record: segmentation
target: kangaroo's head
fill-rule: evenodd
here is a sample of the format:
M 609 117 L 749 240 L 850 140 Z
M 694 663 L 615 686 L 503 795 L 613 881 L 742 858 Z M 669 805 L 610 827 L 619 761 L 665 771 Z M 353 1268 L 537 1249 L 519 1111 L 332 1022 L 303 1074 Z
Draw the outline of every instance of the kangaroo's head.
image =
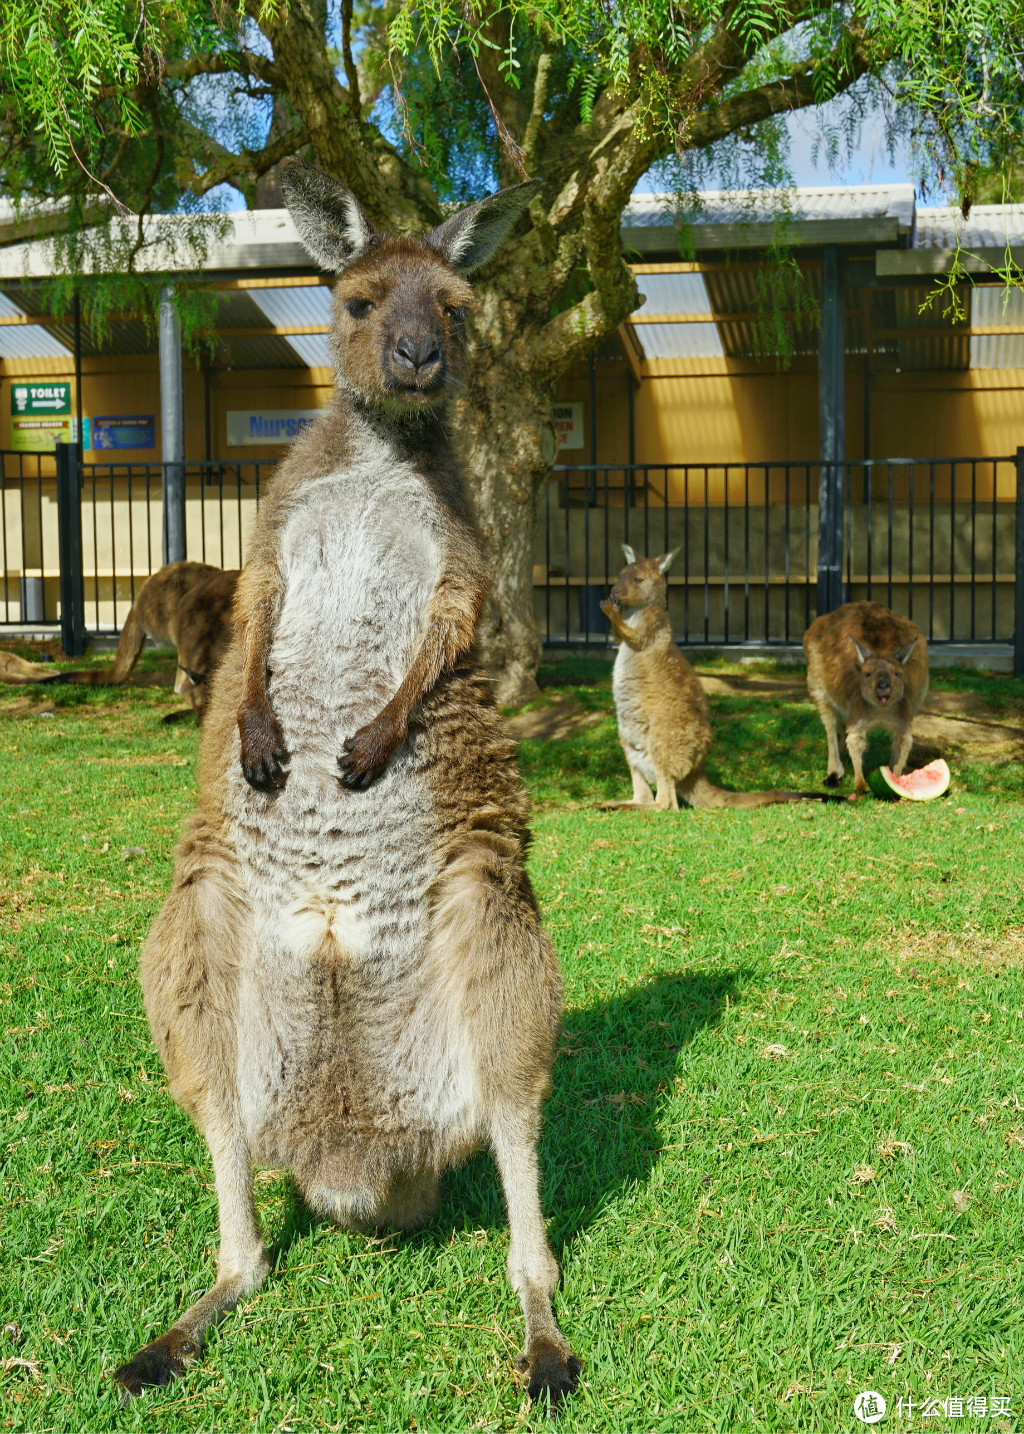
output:
M 627 562 L 611 592 L 611 599 L 621 609 L 640 609 L 655 603 L 665 604 L 667 586 L 665 576 L 675 556 L 675 551 L 653 558 L 637 558 L 632 546 L 623 544 L 623 552 Z
M 850 634 L 850 640 L 855 650 L 860 672 L 861 696 L 867 704 L 882 708 L 897 704 L 903 697 L 906 687 L 904 665 L 916 646 L 916 638 L 892 655 L 880 656 Z
M 460 210 L 422 238 L 390 237 L 375 229 L 350 191 L 319 169 L 293 161 L 281 177 L 291 215 L 307 250 L 322 267 L 340 274 L 334 289 L 332 340 L 339 384 L 364 403 L 404 411 L 428 408 L 446 399 L 460 379 L 465 347 L 465 321 L 474 296 L 465 277 L 490 259 L 539 188 L 539 181 L 527 181 Z

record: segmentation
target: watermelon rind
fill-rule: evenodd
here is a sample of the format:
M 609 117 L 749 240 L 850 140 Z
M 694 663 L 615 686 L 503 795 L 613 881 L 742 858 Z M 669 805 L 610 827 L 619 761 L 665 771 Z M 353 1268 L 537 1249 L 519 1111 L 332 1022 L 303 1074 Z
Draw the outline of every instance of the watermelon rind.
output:
M 943 795 L 948 789 L 951 777 L 948 765 L 940 758 L 914 773 L 906 773 L 905 776 L 918 776 L 927 771 L 930 779 L 926 785 L 919 785 L 918 790 L 909 790 L 900 785 L 900 779 L 896 778 L 888 766 L 878 768 L 867 774 L 866 779 L 870 788 L 876 795 L 889 800 L 902 799 L 917 801 L 928 801 Z

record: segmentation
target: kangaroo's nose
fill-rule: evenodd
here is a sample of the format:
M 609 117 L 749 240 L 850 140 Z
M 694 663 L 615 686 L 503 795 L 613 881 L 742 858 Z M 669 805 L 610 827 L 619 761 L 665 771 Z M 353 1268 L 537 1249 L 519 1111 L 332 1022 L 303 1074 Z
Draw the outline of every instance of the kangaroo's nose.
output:
M 399 366 L 411 369 L 415 373 L 438 361 L 440 356 L 437 344 L 433 336 L 421 336 L 403 335 L 395 344 L 393 357 Z

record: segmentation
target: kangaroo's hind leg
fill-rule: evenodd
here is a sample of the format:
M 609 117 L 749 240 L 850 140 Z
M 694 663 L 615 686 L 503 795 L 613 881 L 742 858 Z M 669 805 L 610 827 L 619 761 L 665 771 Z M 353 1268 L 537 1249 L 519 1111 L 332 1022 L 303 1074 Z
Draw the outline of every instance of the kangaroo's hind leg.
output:
M 175 885 L 156 921 L 142 954 L 141 973 L 151 1028 L 165 1065 L 173 1095 L 194 1120 L 211 1150 L 219 1212 L 220 1242 L 216 1282 L 212 1288 L 179 1316 L 170 1329 L 114 1372 L 126 1399 L 139 1395 L 145 1387 L 168 1385 L 200 1354 L 205 1330 L 263 1282 L 269 1267 L 253 1201 L 251 1159 L 235 1092 L 235 1024 L 238 1018 L 234 977 L 239 943 L 247 938 L 247 921 L 233 881 L 232 862 L 221 852 L 200 850 L 185 843 L 179 861 Z
M 550 1301 L 560 1270 L 548 1243 L 540 1202 L 537 1148 L 543 1101 L 547 1093 L 562 1002 L 561 980 L 556 958 L 541 928 L 533 895 L 523 868 L 520 842 L 483 831 L 474 835 L 442 877 L 435 917 L 435 952 L 440 964 L 454 975 L 461 992 L 461 1024 L 472 1061 L 480 1123 L 489 1139 L 504 1190 L 510 1229 L 508 1276 L 521 1301 L 525 1322 L 525 1345 L 521 1368 L 528 1373 L 529 1396 L 555 1404 L 575 1388 L 581 1366 L 557 1326 Z

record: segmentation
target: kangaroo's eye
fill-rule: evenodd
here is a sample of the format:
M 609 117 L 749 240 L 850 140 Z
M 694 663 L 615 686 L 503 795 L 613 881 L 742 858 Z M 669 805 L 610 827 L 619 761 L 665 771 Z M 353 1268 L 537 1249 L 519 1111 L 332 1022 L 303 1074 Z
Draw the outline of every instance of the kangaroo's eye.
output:
M 462 322 L 466 316 L 466 309 L 460 306 L 450 305 L 444 305 L 444 312 L 447 317 L 457 322 Z
M 366 316 L 374 307 L 372 301 L 365 299 L 354 299 L 345 300 L 345 306 L 347 311 L 353 318 L 360 319 Z

